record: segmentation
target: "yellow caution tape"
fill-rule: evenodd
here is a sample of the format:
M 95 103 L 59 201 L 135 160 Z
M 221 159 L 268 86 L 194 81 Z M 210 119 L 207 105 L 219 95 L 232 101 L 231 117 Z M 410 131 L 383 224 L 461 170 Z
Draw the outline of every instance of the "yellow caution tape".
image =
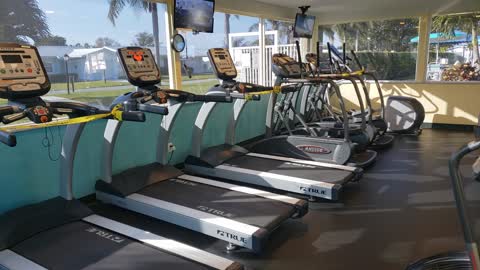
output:
M 277 93 L 275 94 L 281 93 L 281 86 L 275 86 L 271 89 L 273 90 L 264 91 L 254 92 L 250 92 L 244 95 L 246 101 L 251 100 L 252 100 L 254 96 L 261 95 L 265 95 L 273 93 Z
M 46 123 L 37 124 L 35 123 L 28 123 L 19 125 L 11 126 L 4 127 L 0 128 L 1 131 L 10 132 L 15 132 L 33 129 L 52 127 L 66 125 L 71 125 L 85 123 L 97 120 L 106 118 L 111 117 L 116 120 L 122 121 L 121 103 L 113 108 L 111 112 L 107 113 L 87 116 L 80 117 L 69 119 L 58 120 Z

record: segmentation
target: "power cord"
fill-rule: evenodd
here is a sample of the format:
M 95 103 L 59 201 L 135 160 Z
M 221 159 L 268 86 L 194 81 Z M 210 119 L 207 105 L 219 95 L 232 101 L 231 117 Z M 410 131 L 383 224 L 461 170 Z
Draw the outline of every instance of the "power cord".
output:
M 52 129 L 55 129 L 53 128 L 44 128 L 44 136 L 42 140 L 42 144 L 44 148 L 47 148 L 48 154 L 50 161 L 51 161 L 55 162 L 59 160 L 61 156 L 61 149 L 63 145 L 62 138 L 59 125 L 58 127 L 54 127 L 57 129 L 57 134 L 60 142 L 60 150 L 57 156 L 55 157 L 54 157 L 52 152 L 52 148 L 55 144 L 55 136 Z
M 170 163 L 173 157 L 173 155 L 175 151 L 172 151 L 170 154 L 169 160 L 168 160 L 167 164 L 170 165 Z

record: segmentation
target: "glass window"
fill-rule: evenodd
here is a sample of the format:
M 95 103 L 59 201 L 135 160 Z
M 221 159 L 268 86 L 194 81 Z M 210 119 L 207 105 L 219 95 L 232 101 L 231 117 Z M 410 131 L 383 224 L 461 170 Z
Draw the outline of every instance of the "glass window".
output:
M 297 55 L 296 47 L 295 42 L 298 39 L 294 39 L 293 34 L 293 30 L 294 24 L 290 22 L 265 19 L 264 21 L 265 25 L 265 56 L 266 60 L 265 67 L 265 85 L 269 86 L 273 86 L 275 81 L 275 77 L 271 69 L 272 65 L 272 55 L 277 53 L 281 53 L 286 54 L 296 59 Z
M 436 81 L 480 81 L 479 44 L 480 16 L 480 12 L 475 13 L 439 16 L 433 17 L 432 22 L 432 29 L 429 39 L 430 43 L 429 58 L 427 73 L 427 80 Z
M 218 82 L 207 55 L 207 51 L 211 48 L 229 48 L 238 72 L 237 80 L 245 82 L 258 82 L 259 52 L 259 38 L 258 27 L 259 19 L 251 17 L 224 13 L 216 12 L 214 16 L 214 33 L 201 33 L 195 34 L 191 32 L 181 33 L 186 37 L 187 47 L 181 54 L 182 66 L 182 90 L 198 93 L 203 93 L 207 91 Z
M 117 57 L 116 49 L 123 46 L 137 45 L 150 48 L 154 54 L 163 74 L 163 83 L 168 85 L 167 51 L 166 46 L 170 43 L 165 41 L 165 5 L 140 1 L 126 1 L 124 6 L 123 1 L 35 0 L 24 1 L 6 0 L 0 2 L 0 41 L 27 43 L 37 46 L 50 78 L 52 82 L 51 95 L 107 106 L 119 95 L 133 89 L 126 79 Z M 158 33 L 153 32 L 152 19 L 158 17 Z M 155 36 L 159 37 L 159 43 L 155 42 Z
M 331 25 L 324 25 L 319 27 L 319 38 L 323 46 L 323 52 L 326 52 L 326 44 L 329 42 L 340 49 L 344 41 L 346 43 L 347 51 L 355 50 L 362 64 L 369 70 L 377 73 L 378 79 L 385 80 L 415 80 L 415 70 L 416 72 L 417 44 L 414 39 L 418 36 L 418 25 L 419 21 L 416 19 L 404 19 L 373 21 Z

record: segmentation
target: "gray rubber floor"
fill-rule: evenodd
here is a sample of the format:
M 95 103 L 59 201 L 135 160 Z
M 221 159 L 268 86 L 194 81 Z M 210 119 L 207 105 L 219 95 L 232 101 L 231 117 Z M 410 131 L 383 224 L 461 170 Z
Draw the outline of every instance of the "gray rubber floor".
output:
M 207 251 L 241 262 L 249 269 L 378 269 L 403 269 L 412 261 L 441 252 L 463 249 L 463 243 L 452 194 L 447 165 L 450 154 L 463 144 L 473 139 L 473 133 L 438 130 L 425 130 L 420 137 L 398 136 L 392 149 L 380 151 L 377 163 L 368 169 L 360 182 L 349 184 L 344 191 L 340 203 L 318 202 L 310 204 L 310 211 L 303 219 L 287 221 L 274 232 L 268 245 L 262 254 L 253 254 L 245 249 L 230 253 L 225 252 L 225 242 L 166 223 L 112 207 L 95 203 L 92 207 L 99 213 L 157 234 L 175 239 Z M 471 165 L 474 161 L 475 156 L 469 156 L 463 161 L 462 170 L 466 178 L 466 190 L 476 227 L 480 224 L 480 184 L 471 179 Z

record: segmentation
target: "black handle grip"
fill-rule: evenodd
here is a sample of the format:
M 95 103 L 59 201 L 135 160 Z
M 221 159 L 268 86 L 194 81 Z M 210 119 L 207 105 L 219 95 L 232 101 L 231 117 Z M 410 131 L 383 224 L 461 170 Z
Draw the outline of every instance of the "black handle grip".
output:
M 135 112 L 131 111 L 133 112 L 122 112 L 122 120 L 124 121 L 141 122 L 145 122 L 146 120 L 145 114 L 142 112 L 138 112 L 140 111 Z
M 147 104 L 139 104 L 138 107 L 139 110 L 143 112 L 147 112 L 157 114 L 163 115 L 167 115 L 169 112 L 167 107 L 157 105 Z
M 0 117 L 7 115 L 8 115 L 12 114 L 16 112 L 12 106 L 3 106 L 5 107 L 0 107 Z
M 297 53 L 297 59 L 299 64 L 303 63 L 302 62 L 301 51 L 300 46 L 300 42 L 298 40 L 295 42 Z
M 229 96 L 211 95 L 195 95 L 193 99 L 193 101 L 208 102 L 215 102 L 226 103 L 230 103 L 232 102 L 232 98 Z
M 28 115 L 27 114 L 26 112 L 23 112 L 14 114 L 11 115 L 3 116 L 2 121 L 5 124 L 9 124 L 15 122 L 24 118 Z
M 17 142 L 16 140 L 16 136 L 13 134 L 9 133 L 5 131 L 0 131 L 0 142 L 8 146 L 12 147 L 16 146 Z
M 289 85 L 285 86 L 282 86 L 281 88 L 281 92 L 284 93 L 291 93 L 296 92 L 302 87 L 300 87 L 297 85 Z

